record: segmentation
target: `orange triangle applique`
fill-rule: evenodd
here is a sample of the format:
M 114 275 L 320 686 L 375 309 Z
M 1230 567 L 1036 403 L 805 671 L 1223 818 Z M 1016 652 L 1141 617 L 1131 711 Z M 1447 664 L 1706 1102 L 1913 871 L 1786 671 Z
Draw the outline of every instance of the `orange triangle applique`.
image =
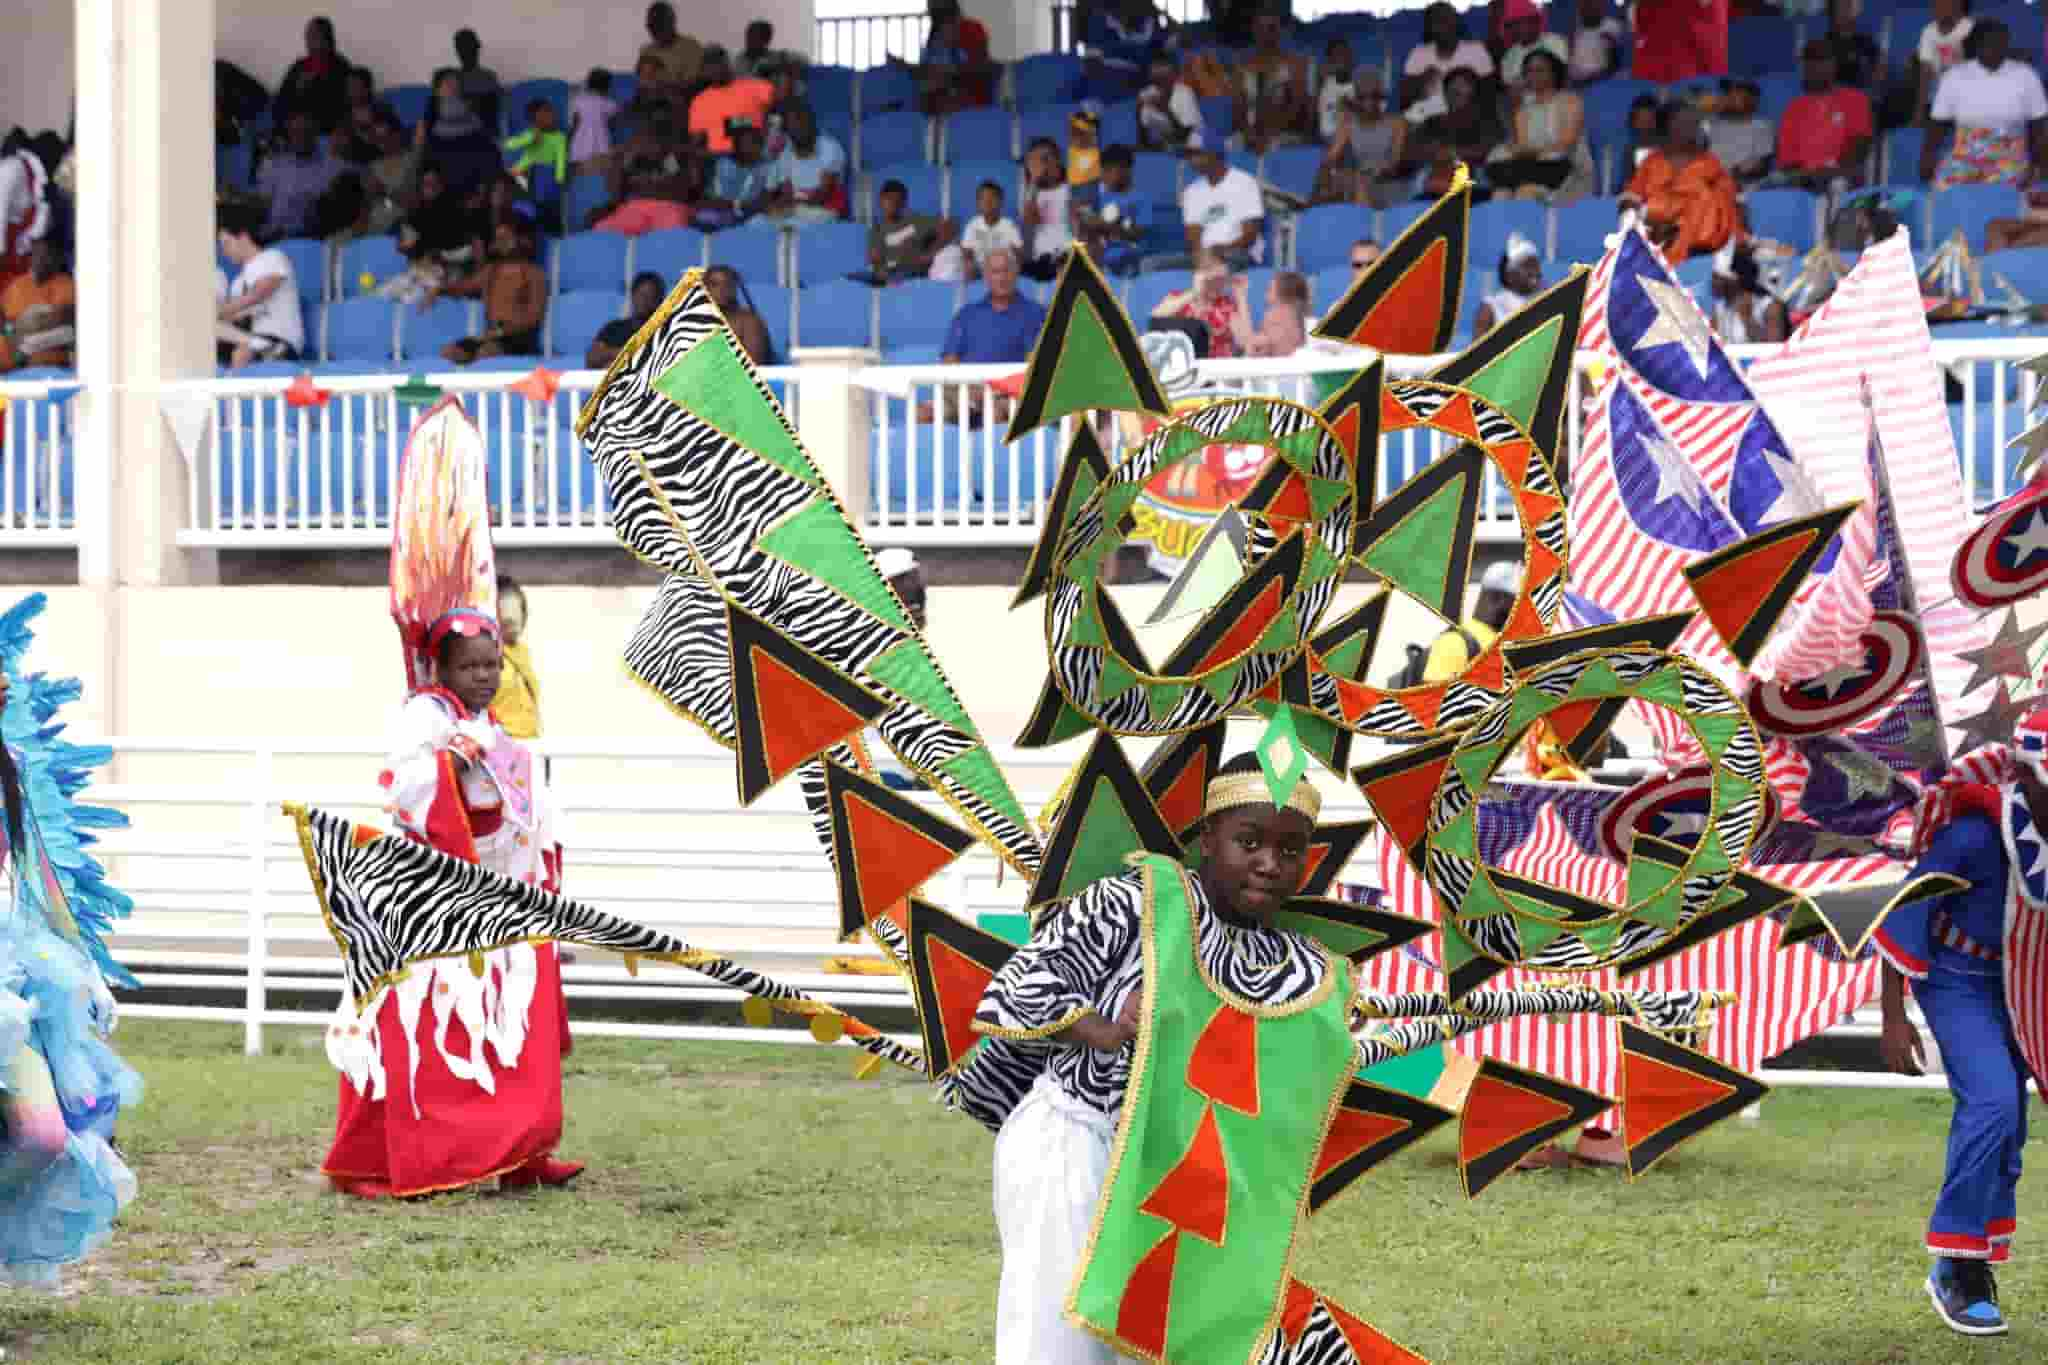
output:
M 1362 421 L 1360 410 L 1354 406 L 1346 409 L 1346 411 L 1329 424 L 1347 455 L 1355 462 L 1359 456 L 1359 446 Z
M 1209 1099 L 1244 1114 L 1256 1116 L 1260 1109 L 1257 1018 L 1221 1003 L 1195 1043 L 1186 1069 L 1188 1086 Z
M 980 1001 L 995 973 L 934 935 L 925 940 L 932 982 L 938 1003 L 939 1020 L 947 1051 L 946 1066 L 949 1070 L 979 1041 L 972 1029 L 972 1022 Z
M 1459 1136 L 1460 1165 L 1467 1165 L 1545 1125 L 1571 1118 L 1571 1106 L 1551 1097 L 1510 1083 L 1482 1069 L 1474 1080 L 1465 1100 Z
M 384 837 L 384 832 L 374 827 L 358 824 L 353 826 L 351 838 L 352 845 L 357 848 L 364 847 L 380 838 Z
M 1602 703 L 1597 701 L 1578 701 L 1561 705 L 1547 715 L 1545 721 L 1562 745 L 1570 745 L 1594 718 Z
M 1397 354 L 1428 354 L 1435 351 L 1437 320 L 1443 311 L 1448 264 L 1447 244 L 1440 238 L 1431 242 L 1418 259 L 1386 291 L 1347 340 L 1385 352 Z
M 1282 687 L 1286 675 L 1283 671 L 1271 680 L 1254 695 L 1254 700 L 1270 702 L 1278 704 L 1283 702 Z
M 1517 495 L 1524 526 L 1532 528 L 1539 525 L 1562 507 L 1562 500 L 1552 495 L 1521 489 Z M 1539 547 L 1532 542 L 1529 547 L 1532 551 Z
M 1169 829 L 1179 833 L 1189 829 L 1203 818 L 1207 784 L 1203 780 L 1203 763 L 1191 760 L 1166 789 L 1156 804 Z
M 1381 424 L 1383 436 L 1396 431 L 1407 429 L 1420 425 L 1420 418 L 1390 391 L 1383 389 L 1381 395 Z
M 757 646 L 747 651 L 760 716 L 774 718 L 774 724 L 763 723 L 762 743 L 771 785 L 805 762 L 865 727 L 866 718 L 815 686 L 779 660 Z
M 1450 759 L 1447 752 L 1444 758 L 1422 763 L 1364 786 L 1363 793 L 1387 829 L 1404 849 L 1415 847 L 1425 835 L 1430 804 Z
M 1428 1365 L 1427 1360 L 1386 1337 L 1368 1324 L 1324 1298 L 1323 1305 L 1334 1321 L 1359 1365 Z
M 1693 592 L 1723 641 L 1736 639 L 1779 590 L 1783 579 L 1815 540 L 1814 532 L 1803 535 L 1791 535 L 1748 554 L 1740 555 L 1692 579 Z
M 1499 640 L 1512 641 L 1537 638 L 1546 634 L 1544 623 L 1531 598 L 1525 594 L 1518 598 L 1500 632 Z M 1504 659 L 1497 644 L 1492 649 L 1497 662 L 1504 670 Z
M 1310 520 L 1313 514 L 1313 507 L 1305 480 L 1298 474 L 1290 473 L 1282 482 L 1262 512 L 1272 526 L 1277 536 L 1283 538 Z
M 908 900 L 899 900 L 878 913 L 872 913 L 869 917 L 871 921 L 878 920 L 887 922 L 893 925 L 900 931 L 908 933 Z
M 1735 1086 L 1625 1049 L 1622 1054 L 1622 1095 L 1628 1145 L 1635 1146 L 1666 1128 L 1736 1094 Z
M 1284 601 L 1284 584 L 1277 578 L 1266 584 L 1244 613 L 1233 623 L 1214 647 L 1191 669 L 1187 670 L 1190 675 L 1200 675 L 1229 662 L 1253 647 L 1280 611 Z
M 897 903 L 954 860 L 957 854 L 852 792 L 844 798 L 849 851 L 862 906 L 896 907 Z
M 1526 558 L 1525 573 L 1526 581 L 1532 585 L 1539 585 L 1558 570 L 1563 561 L 1555 551 L 1539 542 L 1530 541 L 1525 550 Z
M 1505 670 L 1504 656 L 1497 641 L 1490 643 L 1470 665 L 1461 680 L 1468 684 L 1494 691 L 1502 690 L 1504 686 Z M 1521 598 L 1516 608 L 1516 612 L 1527 606 L 1527 598 Z M 1516 615 L 1511 613 L 1508 626 L 1517 625 Z M 1535 634 L 1542 634 L 1539 618 Z
M 1431 419 L 1432 426 L 1475 442 L 1480 439 L 1470 397 L 1462 392 L 1455 395 L 1436 412 Z
M 1323 862 L 1331 851 L 1330 845 L 1311 843 L 1305 855 L 1303 872 L 1297 886 L 1306 885 L 1312 880 Z
M 1519 487 L 1526 483 L 1529 462 L 1533 449 L 1532 443 L 1525 440 L 1514 440 L 1490 446 L 1491 452 L 1509 477 L 1511 483 Z
M 1341 677 L 1335 677 L 1339 707 L 1347 723 L 1355 724 L 1386 695 L 1379 689 Z
M 1119 1305 L 1116 1332 L 1119 1340 L 1143 1351 L 1149 1360 L 1165 1356 L 1168 1319 L 1179 1231 L 1173 1230 L 1144 1256 L 1134 1268 Z
M 1395 698 L 1424 729 L 1434 729 L 1444 696 L 1444 687 L 1440 685 L 1430 685 L 1422 688 L 1397 692 L 1393 694 Z
M 1319 1180 L 1330 1170 L 1369 1147 L 1399 1133 L 1410 1126 L 1407 1119 L 1340 1106 L 1323 1140 L 1311 1179 Z
M 1314 1292 L 1298 1280 L 1290 1278 L 1285 1289 L 1280 1327 L 1286 1341 L 1291 1345 L 1298 1341 L 1314 1308 L 1317 1297 Z
M 1140 1205 L 1140 1211 L 1169 1222 L 1176 1230 L 1190 1233 L 1221 1247 L 1228 1222 L 1229 1174 L 1213 1106 L 1206 1106 L 1187 1151 Z

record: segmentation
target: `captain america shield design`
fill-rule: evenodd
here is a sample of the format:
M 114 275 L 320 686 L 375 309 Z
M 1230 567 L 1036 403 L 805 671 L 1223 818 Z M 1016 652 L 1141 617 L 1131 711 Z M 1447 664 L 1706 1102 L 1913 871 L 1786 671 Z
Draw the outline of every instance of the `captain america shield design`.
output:
M 1991 608 L 2012 604 L 2048 587 L 2048 485 L 2038 480 L 1999 506 L 1960 544 L 1951 565 L 1952 586 L 1957 596 L 1974 607 Z
M 1626 863 L 1635 835 L 1640 831 L 1688 847 L 1697 842 L 1705 826 L 1714 771 L 1700 764 L 1643 780 L 1621 794 L 1601 816 L 1597 832 L 1601 850 L 1610 858 Z M 1768 785 L 1764 784 L 1765 810 L 1756 835 L 1760 841 L 1779 818 L 1779 801 Z
M 1746 701 L 1747 709 L 1760 728 L 1779 737 L 1802 738 L 1842 731 L 1884 708 L 1906 688 L 1922 666 L 1924 640 L 1910 617 L 1900 612 L 1879 612 L 1860 636 L 1861 661 L 1836 666 L 1815 678 L 1791 685 L 1755 680 L 1751 684 Z

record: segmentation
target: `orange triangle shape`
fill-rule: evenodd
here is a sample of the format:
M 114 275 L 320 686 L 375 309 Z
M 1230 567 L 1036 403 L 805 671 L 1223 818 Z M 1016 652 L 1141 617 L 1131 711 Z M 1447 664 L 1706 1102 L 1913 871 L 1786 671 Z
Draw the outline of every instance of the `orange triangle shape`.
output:
M 1360 410 L 1354 406 L 1348 408 L 1334 421 L 1329 424 L 1344 450 L 1355 462 L 1359 455 L 1359 445 L 1362 422 Z
M 1737 1088 L 1725 1082 L 1624 1049 L 1622 1053 L 1622 1093 L 1629 1145 L 1636 1145 L 1666 1128 L 1734 1095 Z
M 1169 1311 L 1179 1232 L 1170 1232 L 1139 1261 L 1126 1285 L 1118 1310 L 1116 1334 L 1122 1342 L 1139 1349 L 1147 1359 L 1161 1359 L 1165 1354 Z
M 939 1022 L 947 1053 L 944 1063 L 947 1070 L 958 1063 L 979 1039 L 972 1029 L 973 1017 L 994 973 L 934 935 L 926 940 L 927 953 L 934 990 L 938 1001 Z
M 1527 559 L 1525 570 L 1527 581 L 1533 585 L 1541 584 L 1544 580 L 1556 572 L 1562 562 L 1557 553 L 1549 547 L 1536 541 L 1529 541 L 1525 551 Z
M 1504 657 L 1497 641 L 1490 643 L 1469 666 L 1461 681 L 1496 692 L 1504 687 L 1505 670 Z M 1517 606 L 1511 613 L 1507 625 L 1512 628 L 1518 623 L 1516 614 L 1529 605 L 1524 596 L 1518 600 Z M 1535 633 L 1542 634 L 1539 617 Z
M 1440 685 L 1430 685 L 1420 689 L 1394 693 L 1395 698 L 1424 729 L 1434 729 L 1444 696 L 1444 688 Z
M 1420 418 L 1388 390 L 1382 389 L 1381 398 L 1381 424 L 1383 436 L 1396 431 L 1407 429 L 1420 425 Z
M 1512 483 L 1517 486 L 1526 483 L 1529 462 L 1533 449 L 1532 443 L 1525 440 L 1514 440 L 1490 446 L 1492 453 L 1503 468 Z
M 957 854 L 851 791 L 843 801 L 852 864 L 863 907 L 892 907 L 953 861 Z
M 1203 674 L 1228 662 L 1252 648 L 1279 612 L 1284 602 L 1284 584 L 1277 578 L 1268 582 L 1246 610 L 1229 628 L 1213 648 L 1188 672 L 1191 676 Z
M 1509 641 L 1537 638 L 1546 633 L 1543 621 L 1530 597 L 1524 595 L 1518 598 L 1502 628 L 1499 639 Z M 1504 660 L 1497 644 L 1491 650 L 1495 657 L 1493 667 L 1504 670 Z
M 1323 1303 L 1359 1365 L 1428 1365 L 1427 1360 L 1386 1337 L 1361 1319 L 1325 1299 Z
M 1534 492 L 1524 489 L 1517 494 L 1524 526 L 1533 528 L 1558 511 L 1562 504 L 1561 499 L 1548 494 Z M 1530 542 L 1529 549 L 1533 550 L 1540 547 L 1534 542 Z
M 1257 1019 L 1224 1003 L 1220 1004 L 1194 1045 L 1187 1068 L 1188 1085 L 1209 1099 L 1246 1115 L 1257 1116 L 1260 1108 Z
M 1691 578 L 1694 595 L 1724 642 L 1739 637 L 1781 587 L 1782 580 L 1817 539 L 1814 532 L 1790 535 L 1747 554 L 1738 555 Z
M 1203 782 L 1203 763 L 1191 759 L 1155 803 L 1169 828 L 1178 834 L 1189 829 L 1203 818 L 1207 785 Z
M 1385 1114 L 1340 1107 L 1324 1137 L 1311 1180 L 1319 1180 L 1330 1170 L 1369 1147 L 1410 1127 L 1408 1120 Z
M 1297 886 L 1306 885 L 1312 880 L 1323 862 L 1331 852 L 1330 845 L 1311 843 L 1305 856 L 1303 873 Z
M 374 827 L 357 824 L 352 827 L 351 841 L 354 847 L 361 848 L 383 837 L 384 832 Z
M 1282 482 L 1263 511 L 1279 537 L 1284 537 L 1307 522 L 1313 516 L 1313 507 L 1305 480 L 1298 474 L 1290 473 Z
M 865 727 L 865 718 L 816 686 L 756 645 L 747 651 L 760 716 L 775 718 L 771 725 L 764 720 L 762 742 L 771 785 L 805 762 Z
M 1444 296 L 1448 267 L 1447 244 L 1442 238 L 1432 241 L 1417 260 L 1386 291 L 1347 340 L 1394 354 L 1429 354 L 1435 350 L 1437 322 L 1444 309 Z
M 1547 715 L 1546 722 L 1561 745 L 1568 745 L 1579 736 L 1594 717 L 1601 704 L 1597 701 L 1578 701 L 1561 705 Z
M 1473 1081 L 1464 1105 L 1459 1137 L 1460 1165 L 1467 1165 L 1545 1125 L 1570 1118 L 1571 1106 L 1550 1097 L 1509 1083 L 1482 1069 Z
M 1286 1341 L 1291 1345 L 1298 1341 L 1307 1324 L 1316 1302 L 1316 1294 L 1297 1279 L 1289 1278 L 1285 1289 L 1280 1327 Z
M 1347 723 L 1355 724 L 1386 695 L 1376 688 L 1341 677 L 1335 677 L 1339 707 Z
M 1470 441 L 1479 441 L 1479 435 L 1470 397 L 1462 392 L 1455 395 L 1438 410 L 1431 419 L 1431 424 L 1438 429 L 1460 436 Z
M 1426 762 L 1379 779 L 1365 786 L 1362 791 L 1386 828 L 1404 849 L 1416 847 L 1426 831 L 1430 803 L 1450 758 L 1447 752 L 1444 758 Z
M 1170 1223 L 1176 1230 L 1188 1232 L 1220 1247 L 1228 1224 L 1229 1174 L 1213 1106 L 1206 1106 L 1187 1151 L 1140 1205 L 1140 1211 Z

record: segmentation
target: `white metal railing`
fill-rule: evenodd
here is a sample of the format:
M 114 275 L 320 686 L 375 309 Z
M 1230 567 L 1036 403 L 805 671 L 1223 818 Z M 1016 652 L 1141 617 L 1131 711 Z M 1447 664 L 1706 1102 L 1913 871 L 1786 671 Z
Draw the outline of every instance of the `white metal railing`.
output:
M 893 60 L 914 63 L 920 59 L 928 36 L 930 20 L 924 3 L 908 3 L 896 12 L 816 18 L 815 25 L 816 40 L 813 57 L 815 64 L 866 70 Z
M 119 779 L 94 785 L 91 798 L 128 812 L 133 826 L 108 834 L 96 850 L 137 907 L 112 941 L 115 954 L 161 1002 L 124 1004 L 125 1016 L 240 1023 L 249 1055 L 261 1054 L 269 1025 L 325 1026 L 340 992 L 339 962 L 279 802 L 290 798 L 363 820 L 380 819 L 363 779 L 381 756 L 362 744 L 304 741 L 194 740 L 113 739 Z M 849 1010 L 904 1007 L 909 999 L 896 977 L 827 973 L 819 967 L 826 957 L 873 957 L 870 947 L 839 944 L 832 875 L 792 784 L 784 784 L 744 811 L 730 802 L 729 754 L 709 748 L 554 742 L 555 794 L 569 829 L 569 890 L 588 902 L 771 970 L 780 978 Z M 738 1004 L 739 995 L 686 971 L 652 964 L 633 977 L 607 955 L 590 953 L 563 974 L 570 999 L 593 1004 Z M 941 875 L 932 899 L 963 915 L 1016 911 L 1022 888 L 979 846 Z M 808 1032 L 744 1027 L 734 1023 L 577 1022 L 578 1034 L 658 1039 L 805 1042 Z M 1027 809 L 1038 809 L 1066 773 L 1064 757 L 1008 750 L 998 756 Z M 1772 1070 L 1772 1083 L 1885 1087 L 1943 1084 L 1866 1072 Z M 1339 795 L 1328 806 L 1333 819 L 1356 818 L 1366 810 L 1354 795 Z M 1868 1037 L 1873 1030 L 1867 1011 L 1834 1031 L 1841 1036 Z M 293 1008 L 274 996 L 316 994 L 317 1008 Z M 238 993 L 240 1004 L 198 1002 Z M 678 844 L 678 828 L 696 832 Z
M 1005 442 L 1005 416 L 989 381 L 1019 377 L 1020 366 L 883 365 L 852 369 L 811 363 L 764 369 L 763 375 L 828 465 L 840 446 L 868 448 L 867 533 L 883 543 L 1027 546 L 1035 541 L 1072 423 Z M 406 432 L 419 409 L 399 403 L 404 374 L 320 376 L 332 398 L 322 406 L 294 408 L 285 377 L 204 379 L 173 385 L 175 394 L 202 394 L 212 406 L 209 430 L 186 456 L 190 476 L 180 544 L 194 547 L 311 548 L 384 545 Z M 590 370 L 565 373 L 553 400 L 539 403 L 515 391 L 519 374 L 456 372 L 428 376 L 434 385 L 463 396 L 484 437 L 496 537 L 502 545 L 611 545 L 605 490 L 573 429 L 576 413 L 600 377 Z M 77 544 L 78 518 L 95 512 L 71 506 L 73 382 L 0 383 L 6 406 L 0 429 L 0 531 L 11 545 Z M 1950 416 L 1970 505 L 1979 509 L 2012 491 L 2015 457 L 2006 444 L 2024 430 L 2041 380 L 2022 366 L 2043 344 L 2029 335 L 1935 342 L 1934 357 L 1961 390 Z M 1208 386 L 1314 402 L 1317 380 L 1357 366 L 1349 356 L 1311 351 L 1286 359 L 1202 361 L 1200 372 Z M 1387 438 L 1381 463 L 1381 492 L 1389 490 L 1451 445 L 1435 432 L 1410 431 Z M 1501 540 L 1516 534 L 1511 508 L 1495 488 L 1482 501 L 1481 539 Z M 836 402 L 850 385 L 859 402 L 850 416 L 825 403 L 808 422 L 801 396 L 812 382 Z M 1440 358 L 1401 357 L 1389 359 L 1390 374 L 1425 374 Z M 1567 408 L 1567 448 L 1576 460 L 1583 412 L 1576 402 Z M 1129 447 L 1121 424 L 1102 428 L 1114 454 Z M 1743 364 L 1774 348 L 1733 347 Z
M 0 515 L 0 541 L 12 546 L 62 548 L 79 543 L 73 489 L 73 400 L 80 389 L 75 380 L 48 379 L 0 383 Z

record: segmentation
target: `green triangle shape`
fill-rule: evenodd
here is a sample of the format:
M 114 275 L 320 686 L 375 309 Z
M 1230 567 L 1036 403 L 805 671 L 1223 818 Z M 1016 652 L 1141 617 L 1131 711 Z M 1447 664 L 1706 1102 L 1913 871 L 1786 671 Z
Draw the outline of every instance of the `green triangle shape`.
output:
M 1507 734 L 1518 735 L 1528 726 L 1557 707 L 1560 703 L 1557 699 L 1531 687 L 1517 688 L 1509 708 L 1507 722 Z
M 1500 758 L 1506 747 L 1505 742 L 1481 746 L 1457 752 L 1453 759 L 1453 765 L 1475 794 L 1483 787 L 1489 778 L 1495 764 Z
M 1254 650 L 1260 652 L 1285 652 L 1295 649 L 1300 643 L 1299 619 L 1294 605 L 1289 601 L 1276 615 L 1273 621 L 1255 642 Z
M 1376 539 L 1358 557 L 1362 565 L 1422 602 L 1439 604 L 1444 598 L 1452 567 L 1451 557 L 1462 508 L 1464 487 L 1469 474 L 1448 478 L 1435 492 L 1405 518 Z
M 1126 855 L 1141 850 L 1142 842 L 1131 817 L 1122 804 L 1114 784 L 1108 781 L 1097 781 L 1084 810 L 1072 857 L 1066 868 L 1057 893 L 1062 898 L 1073 895 L 1101 878 L 1123 872 Z
M 1567 694 L 1567 701 L 1610 698 L 1624 693 L 1626 689 L 1609 664 L 1603 659 L 1595 659 L 1588 664 Z
M 1308 475 L 1307 481 L 1313 517 L 1319 520 L 1334 507 L 1352 494 L 1352 485 L 1348 482 L 1325 479 Z
M 1163 723 L 1177 705 L 1184 694 L 1182 684 L 1178 682 L 1143 684 L 1146 693 L 1149 717 L 1154 724 Z
M 1661 704 L 1675 710 L 1683 711 L 1683 689 L 1682 676 L 1677 666 L 1667 666 L 1647 676 L 1635 684 L 1632 690 L 1634 695 L 1646 701 Z
M 1361 632 L 1321 655 L 1324 669 L 1333 675 L 1345 678 L 1354 678 L 1365 659 L 1365 653 L 1371 638 Z
M 872 562 L 858 536 L 834 503 L 819 497 L 758 536 L 757 545 L 763 551 L 824 582 L 870 614 L 906 632 L 914 630 L 895 595 Z
M 1723 846 L 1720 833 L 1709 824 L 1702 834 L 1687 870 L 1689 876 L 1706 875 L 1726 872 L 1732 869 L 1734 863 Z
M 1044 706 L 1049 698 L 1056 698 L 1053 718 L 1049 732 L 1040 743 L 1042 747 L 1050 747 L 1093 729 L 1090 719 L 1071 706 L 1058 691 L 1057 684 L 1048 676 L 1041 693 L 1040 706 Z
M 1197 685 L 1220 705 L 1227 705 L 1236 689 L 1242 676 L 1243 665 L 1241 662 L 1217 670 L 1203 677 Z
M 1271 426 L 1266 407 L 1255 402 L 1247 408 L 1222 434 L 1210 440 L 1209 444 L 1222 445 L 1238 444 L 1267 445 L 1272 441 Z
M 1032 369 L 1051 364 L 1053 371 L 1043 410 L 1039 415 L 1040 424 L 1056 422 L 1064 416 L 1090 408 L 1136 411 L 1143 406 L 1109 331 L 1093 300 L 1084 295 L 1078 297 L 1061 334 L 1041 338 Z
M 1311 536 L 1305 557 L 1300 583 L 1303 588 L 1315 585 L 1331 575 L 1341 572 L 1344 567 L 1344 560 L 1327 548 L 1319 537 Z
M 1447 977 L 1474 960 L 1479 954 L 1471 942 L 1458 928 L 1455 923 L 1447 922 L 1442 925 L 1440 931 L 1440 952 L 1443 970 Z
M 1335 761 L 1337 746 L 1344 733 L 1339 727 L 1312 712 L 1295 709 L 1294 717 L 1297 733 L 1306 749 L 1327 767 L 1335 771 L 1338 766 Z
M 1477 860 L 1477 841 L 1476 818 L 1478 804 L 1476 799 L 1440 830 L 1431 843 L 1431 847 L 1472 860 Z
M 1675 931 L 1679 925 L 1683 910 L 1683 893 L 1682 884 L 1674 883 L 1668 890 L 1652 899 L 1633 912 L 1631 918 Z
M 1747 799 L 1756 794 L 1756 789 L 1753 784 L 1740 777 L 1721 769 L 1716 769 L 1714 797 L 1720 806 L 1725 807 Z
M 1668 865 L 1647 857 L 1639 856 L 1632 850 L 1628 859 L 1626 870 L 1627 904 L 1634 905 L 1648 900 L 1668 886 L 1675 888 L 1680 879 Z
M 1561 925 L 1529 916 L 1517 915 L 1516 920 L 1521 950 L 1524 955 L 1533 954 L 1549 944 L 1565 932 Z
M 1096 589 L 1084 583 L 1079 602 L 1070 621 L 1064 645 L 1107 649 L 1108 641 L 1096 599 Z
M 1137 683 L 1137 675 L 1116 654 L 1105 650 L 1099 680 L 1099 696 L 1104 701 L 1111 700 Z
M 1277 929 L 1305 934 L 1342 956 L 1350 956 L 1384 941 L 1387 936 L 1376 930 L 1338 922 L 1319 916 L 1281 910 L 1272 915 L 1272 924 Z
M 873 678 L 910 700 L 954 728 L 969 734 L 975 733 L 971 719 L 953 694 L 930 651 L 920 639 L 909 638 L 890 648 L 869 665 L 868 672 Z
M 1611 950 L 1621 931 L 1624 921 L 1617 918 L 1577 928 L 1575 932 L 1587 949 L 1597 955 L 1606 953 Z
M 1712 760 L 1718 762 L 1743 723 L 1739 715 L 1696 715 L 1691 718 L 1691 727 Z
M 1511 913 L 1513 909 L 1482 870 L 1473 879 L 1456 912 L 1456 919 L 1465 923 Z
M 1562 318 L 1553 318 L 1537 328 L 1526 338 L 1499 356 L 1491 363 L 1460 383 L 1461 387 L 1492 403 L 1512 417 L 1526 429 L 1535 416 L 1550 369 L 1552 356 L 1560 343 L 1563 323 Z
M 810 485 L 823 487 L 823 478 L 796 440 L 774 403 L 758 388 L 742 362 L 730 330 L 723 327 L 707 335 L 653 381 L 654 390 L 763 459 Z
M 952 779 L 1026 834 L 1032 829 L 1029 820 L 985 744 L 979 744 L 938 765 L 937 773 Z

